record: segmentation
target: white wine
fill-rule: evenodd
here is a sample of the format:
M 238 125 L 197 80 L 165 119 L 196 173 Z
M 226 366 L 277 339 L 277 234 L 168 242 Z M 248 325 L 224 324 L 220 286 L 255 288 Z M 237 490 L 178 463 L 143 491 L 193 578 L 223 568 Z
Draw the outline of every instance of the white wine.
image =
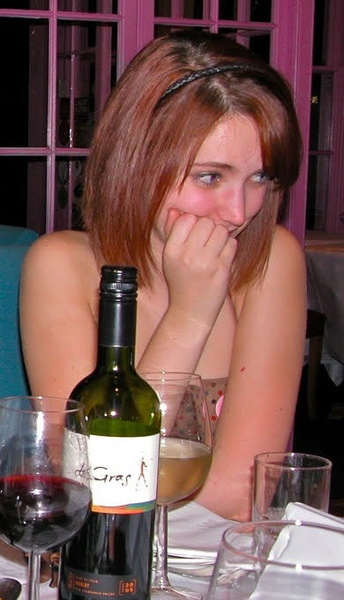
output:
M 206 477 L 210 467 L 212 455 L 210 447 L 202 443 L 189 440 L 169 437 L 163 437 L 161 440 L 160 451 L 158 485 L 158 504 L 169 504 L 185 498 L 197 490 L 203 483 Z
M 83 402 L 90 441 L 92 512 L 82 529 L 62 550 L 59 600 L 106 600 L 120 596 L 134 600 L 147 600 L 150 596 L 152 550 L 157 484 L 161 414 L 159 400 L 150 386 L 137 375 L 134 365 L 136 318 L 137 270 L 132 267 L 118 267 L 104 266 L 101 274 L 98 355 L 96 369 L 76 386 L 70 397 Z

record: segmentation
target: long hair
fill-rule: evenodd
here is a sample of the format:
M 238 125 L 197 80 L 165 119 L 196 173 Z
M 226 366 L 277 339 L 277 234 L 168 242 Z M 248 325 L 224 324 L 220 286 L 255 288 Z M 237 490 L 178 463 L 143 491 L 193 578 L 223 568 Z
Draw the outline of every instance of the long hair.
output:
M 284 194 L 297 178 L 302 150 L 301 138 L 291 92 L 287 83 L 279 73 L 242 46 L 221 35 L 180 31 L 157 39 L 147 45 L 131 62 L 112 91 L 95 132 L 87 165 L 82 210 L 83 220 L 94 250 L 99 261 L 136 266 L 139 270 L 141 283 L 148 285 L 155 265 L 150 249 L 151 231 L 160 208 L 170 190 L 186 178 L 202 142 L 219 120 L 224 116 L 246 115 L 254 120 L 259 133 L 264 171 L 270 180 L 265 200 L 261 209 L 238 238 L 239 245 L 232 271 L 231 290 L 235 290 L 261 276 L 267 262 L 273 233 Z M 237 68 L 196 79 L 165 95 L 170 85 L 193 72 L 223 64 L 240 66 Z

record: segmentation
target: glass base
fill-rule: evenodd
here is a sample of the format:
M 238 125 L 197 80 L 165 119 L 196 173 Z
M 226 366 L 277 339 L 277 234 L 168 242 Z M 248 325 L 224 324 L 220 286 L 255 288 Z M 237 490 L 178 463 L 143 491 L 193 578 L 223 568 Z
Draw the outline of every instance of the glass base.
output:
M 177 587 L 168 586 L 162 587 L 154 587 L 154 585 L 151 589 L 151 598 L 154 600 L 203 600 L 202 594 L 189 590 Z

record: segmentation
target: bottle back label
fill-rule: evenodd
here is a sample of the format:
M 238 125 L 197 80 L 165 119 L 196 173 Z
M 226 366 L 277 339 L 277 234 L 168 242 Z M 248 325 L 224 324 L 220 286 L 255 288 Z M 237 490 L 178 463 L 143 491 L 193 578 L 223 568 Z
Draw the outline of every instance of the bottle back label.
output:
M 159 447 L 160 435 L 137 437 L 112 437 L 91 435 L 89 443 L 91 471 L 92 511 L 104 513 L 127 514 L 138 513 L 153 509 L 155 505 L 157 486 Z
M 116 598 L 120 596 L 124 596 L 135 597 L 137 592 L 137 582 L 135 578 L 131 576 L 122 576 L 104 575 L 98 576 L 94 574 L 90 574 L 66 567 L 65 571 L 66 587 L 68 591 L 92 600 L 99 600 L 99 598 Z

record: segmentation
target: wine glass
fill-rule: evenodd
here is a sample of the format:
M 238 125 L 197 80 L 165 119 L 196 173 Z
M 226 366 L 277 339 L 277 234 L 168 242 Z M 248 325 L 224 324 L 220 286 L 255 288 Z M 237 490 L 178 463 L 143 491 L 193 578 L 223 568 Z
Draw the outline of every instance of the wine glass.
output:
M 88 449 L 88 441 L 82 404 L 76 401 L 59 398 L 24 396 L 0 398 L 0 535 L 6 542 L 28 554 L 28 600 L 39 600 L 39 587 L 41 554 L 67 542 L 81 527 L 89 514 L 91 499 L 89 480 Z
M 171 372 L 147 373 L 140 374 L 151 386 L 156 392 L 160 400 L 162 417 L 159 466 L 155 537 L 156 551 L 156 563 L 155 576 L 151 591 L 152 599 L 157 600 L 163 599 L 167 600 L 200 599 L 201 595 L 186 589 L 172 587 L 169 581 L 167 571 L 167 528 L 168 506 L 173 503 L 188 497 L 201 487 L 206 477 L 210 467 L 212 455 L 212 437 L 209 416 L 202 379 L 198 374 Z

